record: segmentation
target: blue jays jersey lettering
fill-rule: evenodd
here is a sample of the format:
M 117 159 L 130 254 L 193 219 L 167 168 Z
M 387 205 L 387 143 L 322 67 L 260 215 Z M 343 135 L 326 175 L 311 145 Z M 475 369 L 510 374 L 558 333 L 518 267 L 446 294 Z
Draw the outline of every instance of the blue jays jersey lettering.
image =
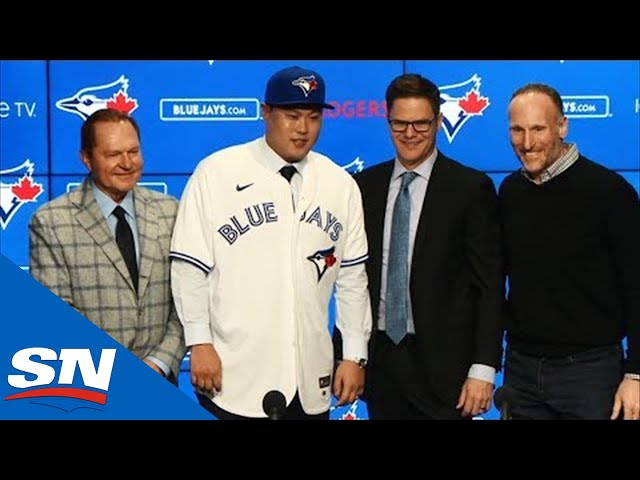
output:
M 246 416 L 263 416 L 261 400 L 266 392 L 278 388 L 290 402 L 297 390 L 307 413 L 321 413 L 329 408 L 331 394 L 329 385 L 319 388 L 318 379 L 333 375 L 333 348 L 328 325 L 328 306 L 338 279 L 344 277 L 342 294 L 335 292 L 339 315 L 365 349 L 371 322 L 365 275 L 348 279 L 344 273 L 351 268 L 361 268 L 368 255 L 360 192 L 353 178 L 329 158 L 312 151 L 306 158 L 300 191 L 294 209 L 290 185 L 282 175 L 266 166 L 265 155 L 275 155 L 262 137 L 249 143 L 233 146 L 215 153 L 200 162 L 189 181 L 182 196 L 172 242 L 171 256 L 191 263 L 208 274 L 210 289 L 210 328 L 214 346 L 222 361 L 224 378 L 222 390 L 211 399 L 222 408 Z
M 278 218 L 273 202 L 265 202 L 258 204 L 248 206 L 243 209 L 243 213 L 230 217 L 229 222 L 221 226 L 217 230 L 229 244 L 233 244 L 240 236 L 245 234 L 251 230 L 251 228 L 258 227 L 266 223 L 276 222 Z
M 317 206 L 307 218 L 306 215 L 306 211 L 301 220 L 305 221 L 310 224 L 315 224 L 325 232 L 328 233 L 332 241 L 339 241 L 340 233 L 343 229 L 343 226 L 339 219 L 328 210 L 323 211 L 321 207 Z

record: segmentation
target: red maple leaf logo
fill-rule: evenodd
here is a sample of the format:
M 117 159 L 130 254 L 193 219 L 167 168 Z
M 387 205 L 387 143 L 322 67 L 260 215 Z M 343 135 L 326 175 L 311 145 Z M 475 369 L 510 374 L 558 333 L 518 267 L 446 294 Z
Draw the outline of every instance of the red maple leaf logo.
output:
M 137 101 L 134 99 L 129 99 L 127 95 L 121 91 L 111 99 L 112 100 L 107 101 L 107 108 L 112 109 L 118 110 L 128 114 L 137 107 Z
M 24 175 L 20 181 L 16 184 L 11 186 L 11 190 L 14 195 L 21 201 L 26 202 L 31 202 L 35 201 L 37 197 L 41 194 L 43 190 L 42 185 L 31 181 L 33 180 L 28 176 Z
M 483 110 L 487 108 L 489 104 L 489 100 L 487 97 L 483 97 L 479 96 L 475 90 L 470 91 L 472 92 L 468 92 L 466 96 L 458 101 L 458 105 L 462 108 L 467 115 L 480 115 Z
M 335 256 L 333 254 L 329 254 L 331 255 L 325 257 L 325 262 L 327 266 L 328 267 L 329 267 L 333 266 L 336 262 L 337 261 Z
M 356 420 L 357 418 L 355 415 L 350 412 L 349 412 L 345 414 L 341 417 L 341 420 Z

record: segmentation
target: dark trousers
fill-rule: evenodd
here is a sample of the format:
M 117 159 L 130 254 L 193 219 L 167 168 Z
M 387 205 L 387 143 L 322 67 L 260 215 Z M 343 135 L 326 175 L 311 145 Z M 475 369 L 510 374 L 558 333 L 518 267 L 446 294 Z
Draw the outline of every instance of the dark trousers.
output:
M 510 348 L 506 352 L 504 375 L 504 384 L 510 391 L 511 413 L 512 419 L 609 419 L 612 411 L 614 397 L 623 375 L 623 352 L 620 344 L 591 349 L 583 352 L 563 357 L 538 357 L 527 355 Z
M 392 342 L 385 332 L 379 331 L 374 340 L 373 356 L 367 368 L 370 373 L 371 383 L 367 386 L 366 401 L 370 420 L 463 420 L 460 411 L 455 409 L 455 404 L 450 405 L 445 404 L 431 392 L 426 378 L 419 368 L 420 361 L 415 339 L 415 335 L 409 334 L 397 345 Z
M 300 402 L 298 393 L 296 391 L 296 394 L 291 402 L 287 407 L 283 420 L 329 420 L 329 411 L 320 414 L 310 415 L 305 413 Z M 266 417 L 256 418 L 237 415 L 222 409 L 210 400 L 207 396 L 197 393 L 196 394 L 197 398 L 201 406 L 202 406 L 220 420 L 269 420 Z

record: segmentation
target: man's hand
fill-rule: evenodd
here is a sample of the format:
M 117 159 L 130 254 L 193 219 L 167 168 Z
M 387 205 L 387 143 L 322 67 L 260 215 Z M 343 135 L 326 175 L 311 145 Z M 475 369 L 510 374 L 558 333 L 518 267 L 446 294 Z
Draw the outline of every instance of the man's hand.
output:
M 462 410 L 461 414 L 466 417 L 471 416 L 475 416 L 488 410 L 491 405 L 492 394 L 494 385 L 485 381 L 472 378 L 467 378 L 462 387 L 456 408 Z
M 222 379 L 222 368 L 221 361 L 215 349 L 212 344 L 198 344 L 191 347 L 190 365 L 191 367 L 191 382 L 196 389 L 204 392 L 211 393 L 215 390 L 217 392 L 221 391 Z
M 640 381 L 629 379 L 623 379 L 618 388 L 614 398 L 614 403 L 612 411 L 611 419 L 617 419 L 622 411 L 624 420 L 640 420 Z
M 334 380 L 333 391 L 338 400 L 336 406 L 340 406 L 345 404 L 354 402 L 362 393 L 364 389 L 365 379 L 365 369 L 361 368 L 355 361 L 347 360 L 342 360 L 337 368 Z

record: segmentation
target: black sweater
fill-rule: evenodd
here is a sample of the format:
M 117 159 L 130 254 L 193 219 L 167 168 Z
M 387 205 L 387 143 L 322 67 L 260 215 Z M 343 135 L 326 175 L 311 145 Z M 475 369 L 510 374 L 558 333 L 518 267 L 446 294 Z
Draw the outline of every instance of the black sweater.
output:
M 499 189 L 509 292 L 508 297 L 507 338 L 510 346 L 525 353 L 540 356 L 563 356 L 599 346 L 618 344 L 627 335 L 627 372 L 640 373 L 640 204 L 637 193 L 629 183 L 616 173 L 580 155 L 578 160 L 563 173 L 540 185 L 536 185 L 517 171 L 504 180 Z

